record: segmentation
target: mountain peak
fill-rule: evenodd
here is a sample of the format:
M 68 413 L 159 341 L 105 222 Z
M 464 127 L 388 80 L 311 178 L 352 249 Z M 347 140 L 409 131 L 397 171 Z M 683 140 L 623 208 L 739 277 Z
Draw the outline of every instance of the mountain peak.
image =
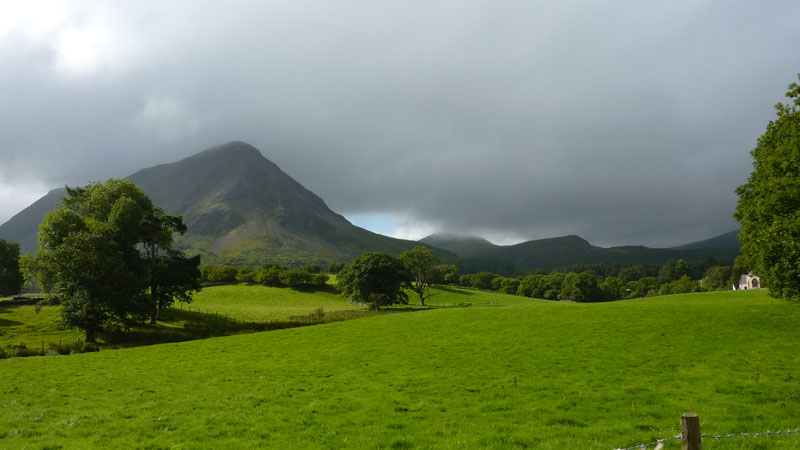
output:
M 265 159 L 260 151 L 255 147 L 243 141 L 231 141 L 224 144 L 214 146 L 198 153 L 194 156 L 199 156 L 203 155 L 207 156 L 216 155 L 223 155 L 232 156 L 236 155 L 253 157 L 254 155 Z

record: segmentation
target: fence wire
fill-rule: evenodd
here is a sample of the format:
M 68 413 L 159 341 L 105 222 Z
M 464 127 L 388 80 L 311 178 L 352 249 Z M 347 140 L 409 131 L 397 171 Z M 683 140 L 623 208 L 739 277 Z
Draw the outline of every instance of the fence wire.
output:
M 678 435 L 671 437 L 660 439 L 650 443 L 637 445 L 635 446 L 624 448 L 617 448 L 613 450 L 629 450 L 646 449 L 650 447 L 655 446 L 662 443 L 673 440 L 681 439 L 682 434 L 678 434 Z
M 776 431 L 769 431 L 758 433 L 740 433 L 720 435 L 702 434 L 700 435 L 704 438 L 712 438 L 717 440 L 736 437 L 752 437 L 757 438 L 765 436 L 778 435 L 783 435 L 800 434 L 800 429 L 794 429 L 796 430 Z
M 751 437 L 756 438 L 777 435 L 785 435 L 800 434 L 800 429 L 791 430 L 789 429 L 785 431 L 769 431 L 757 433 L 736 433 L 720 435 L 707 434 L 705 433 L 701 434 L 701 438 L 712 438 L 718 440 L 739 437 Z M 683 435 L 679 434 L 675 436 L 657 440 L 653 442 L 624 448 L 616 448 L 613 450 L 630 450 L 645 449 L 668 441 L 680 439 Z

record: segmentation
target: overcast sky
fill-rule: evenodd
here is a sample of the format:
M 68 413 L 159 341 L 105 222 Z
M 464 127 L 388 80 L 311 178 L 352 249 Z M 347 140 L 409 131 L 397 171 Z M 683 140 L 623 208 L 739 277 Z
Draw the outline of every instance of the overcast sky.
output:
M 354 223 L 397 237 L 420 238 L 433 231 L 476 233 L 500 244 L 576 233 L 597 245 L 638 244 L 667 247 L 734 230 L 735 187 L 745 182 L 752 167 L 750 152 L 800 68 L 800 2 L 794 0 L 762 2 L 686 0 L 668 1 L 321 1 L 25 1 L 0 1 L 0 224 L 52 188 L 131 174 L 141 168 L 174 161 L 228 140 L 245 140 Z

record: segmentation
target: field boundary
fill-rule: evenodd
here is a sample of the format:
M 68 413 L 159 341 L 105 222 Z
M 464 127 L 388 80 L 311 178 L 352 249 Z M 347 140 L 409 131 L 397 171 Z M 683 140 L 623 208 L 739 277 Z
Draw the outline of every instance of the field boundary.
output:
M 793 430 L 789 429 L 785 431 L 768 431 L 756 433 L 730 433 L 722 435 L 716 435 L 701 433 L 700 428 L 699 415 L 691 413 L 686 413 L 681 418 L 681 434 L 670 437 L 659 439 L 651 443 L 641 444 L 629 447 L 618 447 L 613 450 L 627 450 L 646 449 L 650 447 L 658 446 L 666 442 L 680 439 L 682 442 L 682 450 L 702 450 L 702 438 L 711 438 L 717 440 L 739 437 L 751 437 L 756 438 L 770 436 L 800 434 L 800 429 L 797 428 Z

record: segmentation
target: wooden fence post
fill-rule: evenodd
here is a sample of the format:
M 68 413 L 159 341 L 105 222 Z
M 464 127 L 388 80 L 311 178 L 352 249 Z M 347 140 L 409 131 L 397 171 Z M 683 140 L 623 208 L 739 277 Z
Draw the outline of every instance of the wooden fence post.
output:
M 681 418 L 681 430 L 682 450 L 702 450 L 702 437 L 700 428 L 699 415 L 692 413 L 685 413 Z

